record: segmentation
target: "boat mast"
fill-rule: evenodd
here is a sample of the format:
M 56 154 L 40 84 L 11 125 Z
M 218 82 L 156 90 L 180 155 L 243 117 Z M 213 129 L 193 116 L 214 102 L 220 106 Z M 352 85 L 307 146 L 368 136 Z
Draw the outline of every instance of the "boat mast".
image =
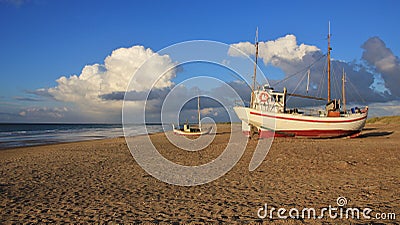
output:
M 306 92 L 308 95 L 309 88 L 310 74 L 310 69 L 308 69 L 308 71 L 307 78 L 308 76 L 307 83 Z
M 254 94 L 256 83 L 256 72 L 257 68 L 258 54 L 258 26 L 256 30 L 255 43 L 255 50 L 256 48 L 255 59 L 254 70 L 253 81 L 252 90 L 250 106 L 252 109 L 255 98 L 255 94 Z
M 345 83 L 346 75 L 343 67 L 342 83 L 342 92 L 343 108 L 345 114 L 346 112 L 346 103 L 345 88 Z
M 333 49 L 330 46 L 330 36 L 331 38 L 330 29 L 330 22 L 329 20 L 328 27 L 328 50 L 327 55 L 328 73 L 328 96 L 327 98 L 329 103 L 331 99 L 331 86 L 330 82 L 331 76 L 331 60 L 330 51 Z
M 200 110 L 200 98 L 198 95 L 198 123 L 199 129 L 201 129 L 201 125 Z

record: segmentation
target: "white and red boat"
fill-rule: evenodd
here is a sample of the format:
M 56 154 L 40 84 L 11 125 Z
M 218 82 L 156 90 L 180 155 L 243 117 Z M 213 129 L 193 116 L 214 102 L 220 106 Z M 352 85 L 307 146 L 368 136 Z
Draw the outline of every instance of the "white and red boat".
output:
M 361 131 L 365 124 L 368 113 L 368 107 L 361 109 L 355 108 L 349 112 L 345 112 L 334 109 L 334 110 L 325 109 L 319 111 L 319 115 L 309 115 L 294 109 L 286 109 L 285 104 L 285 99 L 288 94 L 276 92 L 267 86 L 260 90 L 254 91 L 255 100 L 252 108 L 239 106 L 234 107 L 235 112 L 242 121 L 242 130 L 245 135 L 250 136 L 252 131 L 257 130 L 260 138 L 271 137 L 271 135 L 282 137 L 330 137 L 357 136 Z M 333 100 L 329 106 L 339 101 Z
M 185 123 L 182 129 L 175 128 L 174 124 L 173 126 L 173 130 L 176 135 L 191 136 L 198 136 L 205 135 L 210 133 L 212 129 L 212 127 L 204 129 L 203 129 L 200 127 L 191 125 L 187 123 Z
M 212 129 L 212 127 L 207 128 L 203 129 L 201 125 L 200 108 L 200 98 L 198 95 L 198 124 L 194 125 L 188 123 L 188 120 L 183 126 L 183 128 L 176 128 L 173 123 L 172 125 L 174 134 L 178 135 L 189 136 L 198 136 L 205 135 L 210 133 Z
M 330 31 L 328 37 L 328 52 L 327 56 L 328 66 L 328 99 L 287 93 L 286 87 L 282 92 L 277 92 L 267 85 L 263 86 L 261 89 L 255 90 L 255 83 L 256 75 L 254 71 L 251 101 L 249 107 L 239 106 L 235 106 L 234 110 L 239 118 L 242 122 L 242 130 L 245 135 L 249 137 L 258 132 L 260 138 L 273 137 L 271 136 L 284 137 L 307 137 L 316 138 L 323 137 L 327 138 L 332 137 L 342 137 L 347 136 L 354 137 L 358 136 L 365 125 L 368 113 L 368 106 L 362 109 L 356 107 L 346 111 L 344 87 L 345 75 L 343 72 L 342 85 L 342 106 L 340 100 L 330 99 Z M 309 98 L 317 100 L 324 100 L 328 102 L 325 106 L 325 109 L 319 110 L 312 114 L 308 114 L 297 109 L 288 109 L 286 105 L 287 96 Z M 258 42 L 256 38 L 255 48 L 256 46 L 256 55 L 255 66 L 257 66 L 258 48 Z

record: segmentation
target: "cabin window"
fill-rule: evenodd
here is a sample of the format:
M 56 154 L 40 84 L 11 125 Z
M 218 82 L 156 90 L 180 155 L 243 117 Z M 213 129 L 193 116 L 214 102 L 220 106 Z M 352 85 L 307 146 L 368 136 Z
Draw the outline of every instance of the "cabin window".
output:
M 277 95 L 275 99 L 276 101 L 282 103 L 283 101 L 283 96 L 279 95 Z

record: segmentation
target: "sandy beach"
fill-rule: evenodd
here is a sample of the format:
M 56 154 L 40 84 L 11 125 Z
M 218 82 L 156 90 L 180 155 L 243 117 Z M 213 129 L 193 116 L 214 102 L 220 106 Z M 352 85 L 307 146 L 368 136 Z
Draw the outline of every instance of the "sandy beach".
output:
M 171 185 L 158 180 L 147 173 L 136 163 L 127 146 L 124 138 L 119 138 L 12 149 L 0 151 L 0 224 L 23 223 L 108 223 L 117 223 L 202 224 L 211 223 L 234 224 L 332 224 L 366 224 L 373 223 L 400 224 L 400 123 L 387 124 L 378 121 L 367 125 L 360 138 L 316 139 L 301 139 L 285 138 L 275 139 L 267 157 L 255 171 L 250 172 L 248 168 L 257 140 L 252 139 L 239 163 L 225 175 L 215 181 L 202 185 L 190 187 Z M 298 209 L 309 208 L 321 209 L 330 205 L 337 207 L 337 200 L 340 196 L 346 198 L 346 207 L 371 208 L 371 218 L 350 219 L 340 218 L 333 219 L 326 215 L 323 219 L 280 219 L 275 213 L 273 218 L 258 218 L 257 211 L 266 204 L 272 208 Z M 185 165 L 199 165 L 215 158 L 223 151 L 229 138 L 229 125 L 219 125 L 217 134 L 212 146 L 198 152 L 184 152 L 178 155 L 162 133 L 151 135 L 154 145 L 162 146 L 160 153 L 170 160 Z M 382 220 L 374 218 L 377 213 L 396 213 L 396 219 L 388 219 Z

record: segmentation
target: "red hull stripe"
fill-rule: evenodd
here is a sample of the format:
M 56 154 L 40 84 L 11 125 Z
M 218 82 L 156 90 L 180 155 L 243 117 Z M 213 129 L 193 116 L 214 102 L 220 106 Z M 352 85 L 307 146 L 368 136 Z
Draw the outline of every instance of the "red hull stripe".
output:
M 355 130 L 309 130 L 305 131 L 293 130 L 286 130 L 277 132 L 275 132 L 282 135 L 289 134 L 293 134 L 296 136 L 315 136 L 319 137 L 328 136 L 345 136 L 360 132 L 361 131 Z
M 306 119 L 294 118 L 290 118 L 275 116 L 271 116 L 271 115 L 254 112 L 250 112 L 250 114 L 267 117 L 279 119 L 288 120 L 300 121 L 307 122 L 327 123 L 341 123 L 352 122 L 365 119 L 366 117 L 366 116 L 359 118 L 349 120 L 337 121 L 330 121 L 312 120 Z
M 311 137 L 335 137 L 348 136 L 359 133 L 361 132 L 358 130 L 284 130 L 276 131 L 275 133 L 272 131 L 265 131 L 261 130 L 260 132 L 261 136 L 267 136 L 272 134 L 276 137 L 292 137 L 296 136 Z

